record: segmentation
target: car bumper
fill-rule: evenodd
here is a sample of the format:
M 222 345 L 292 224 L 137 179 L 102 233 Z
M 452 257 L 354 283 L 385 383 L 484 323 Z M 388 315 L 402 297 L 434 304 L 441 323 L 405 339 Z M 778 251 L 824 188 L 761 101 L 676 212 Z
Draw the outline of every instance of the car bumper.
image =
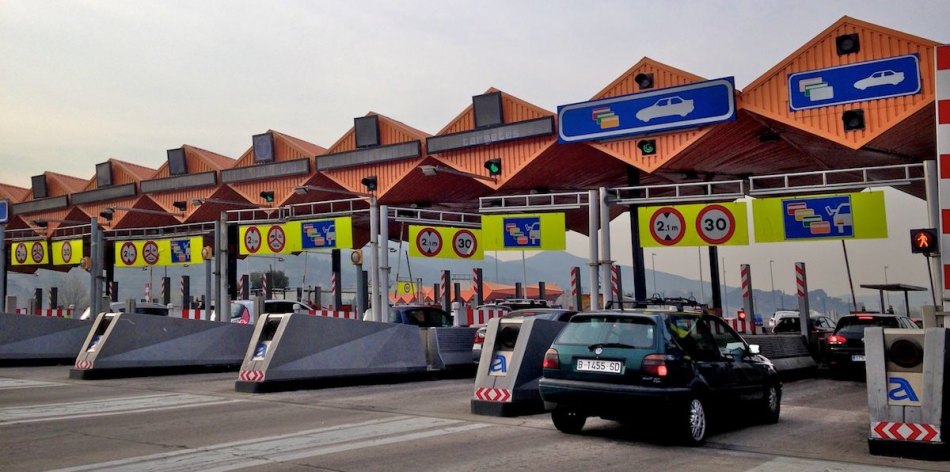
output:
M 864 359 L 865 354 L 863 350 L 853 349 L 837 349 L 826 347 L 824 353 L 825 362 L 829 367 L 836 368 L 843 368 L 864 369 L 866 363 Z
M 658 406 L 670 406 L 688 397 L 693 391 L 687 387 L 651 387 L 635 385 L 622 385 L 558 379 L 542 378 L 539 383 L 539 390 L 544 401 L 589 411 L 606 411 L 615 412 L 619 410 L 648 409 Z

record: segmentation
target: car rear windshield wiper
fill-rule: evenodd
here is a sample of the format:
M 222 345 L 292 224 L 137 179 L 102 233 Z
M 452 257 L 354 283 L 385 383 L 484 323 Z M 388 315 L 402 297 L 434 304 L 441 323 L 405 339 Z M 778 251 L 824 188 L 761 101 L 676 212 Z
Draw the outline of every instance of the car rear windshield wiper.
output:
M 613 342 L 608 343 L 598 343 L 587 346 L 590 351 L 593 351 L 598 348 L 638 348 L 635 346 L 623 343 Z

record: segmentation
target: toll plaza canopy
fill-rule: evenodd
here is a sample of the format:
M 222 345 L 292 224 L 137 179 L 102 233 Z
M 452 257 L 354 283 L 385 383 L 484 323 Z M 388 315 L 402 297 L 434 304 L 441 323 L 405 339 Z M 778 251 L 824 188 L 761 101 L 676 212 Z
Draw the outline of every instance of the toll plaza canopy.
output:
M 175 225 L 193 229 L 217 220 L 224 210 L 247 210 L 247 220 L 281 218 L 283 206 L 327 202 L 372 194 L 381 205 L 463 212 L 478 210 L 480 197 L 503 195 L 546 195 L 600 188 L 727 181 L 771 174 L 892 166 L 896 180 L 907 170 L 899 166 L 936 159 L 934 49 L 939 43 L 844 16 L 741 90 L 731 77 L 706 78 L 645 57 L 583 102 L 570 103 L 553 112 L 491 87 L 433 135 L 373 111 L 354 119 L 354 126 L 327 149 L 272 129 L 252 137 L 249 149 L 235 160 L 188 144 L 167 151 L 167 161 L 155 169 L 113 158 L 99 164 L 92 178 L 77 178 L 46 171 L 33 176 L 30 189 L 0 184 L 0 197 L 13 204 L 5 239 L 12 241 L 53 240 L 77 233 L 94 218 L 112 231 Z M 353 247 L 365 245 L 370 225 L 368 215 L 353 216 Z M 586 207 L 566 212 L 566 228 L 588 234 Z M 12 265 L 10 270 L 26 272 L 55 267 L 51 261 Z M 923 197 L 923 183 L 916 181 L 898 189 Z M 391 221 L 388 235 L 405 238 L 402 227 Z M 622 206 L 611 206 L 611 218 L 628 210 Z M 348 204 L 360 210 L 369 204 L 359 200 Z M 636 113 L 624 113 L 631 105 L 640 108 Z

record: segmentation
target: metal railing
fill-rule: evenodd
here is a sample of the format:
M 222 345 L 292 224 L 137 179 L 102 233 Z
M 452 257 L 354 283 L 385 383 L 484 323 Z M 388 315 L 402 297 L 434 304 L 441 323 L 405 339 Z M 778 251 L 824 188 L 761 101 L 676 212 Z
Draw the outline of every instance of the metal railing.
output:
M 920 163 L 908 164 L 806 172 L 760 176 L 750 176 L 749 181 L 749 196 L 834 191 L 839 190 L 861 189 L 873 187 L 908 185 L 915 182 L 924 180 L 924 164 Z
M 574 192 L 544 193 L 506 196 L 491 196 L 479 198 L 479 213 L 492 213 L 547 210 L 568 210 L 581 208 L 588 205 L 588 192 L 584 191 Z
M 745 197 L 745 183 L 742 179 L 721 181 L 650 185 L 612 188 L 608 189 L 608 203 L 622 205 L 692 202 L 734 200 Z
M 481 214 L 428 209 L 394 207 L 390 207 L 389 212 L 393 221 L 425 225 L 479 228 L 481 227 Z

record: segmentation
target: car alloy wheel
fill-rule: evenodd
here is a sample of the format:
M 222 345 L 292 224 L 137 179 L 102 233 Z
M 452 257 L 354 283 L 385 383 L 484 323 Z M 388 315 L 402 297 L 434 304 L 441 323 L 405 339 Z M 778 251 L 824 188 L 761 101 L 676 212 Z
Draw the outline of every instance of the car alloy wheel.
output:
M 693 397 L 687 405 L 685 413 L 685 438 L 687 445 L 694 446 L 701 445 L 705 439 L 707 427 L 707 419 L 703 402 L 698 397 Z

